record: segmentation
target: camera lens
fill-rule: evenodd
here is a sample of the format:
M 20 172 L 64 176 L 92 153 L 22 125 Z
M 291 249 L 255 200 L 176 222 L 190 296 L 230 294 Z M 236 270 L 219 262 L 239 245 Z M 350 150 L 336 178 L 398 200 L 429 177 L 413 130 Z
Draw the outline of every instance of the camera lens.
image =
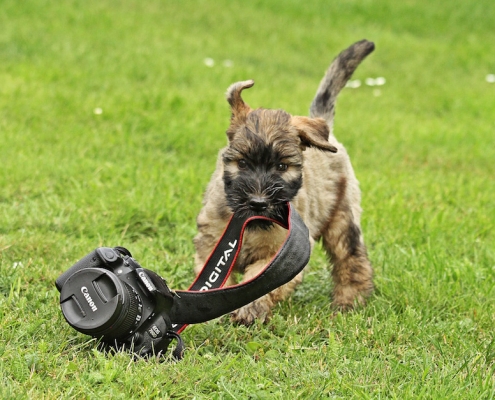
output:
M 132 287 L 119 279 L 116 275 L 109 271 L 101 268 L 85 268 L 75 273 L 69 277 L 62 287 L 60 301 L 63 314 L 68 323 L 79 332 L 96 337 L 101 337 L 105 340 L 112 339 L 124 339 L 131 333 L 134 326 L 141 319 L 142 307 L 141 300 Z

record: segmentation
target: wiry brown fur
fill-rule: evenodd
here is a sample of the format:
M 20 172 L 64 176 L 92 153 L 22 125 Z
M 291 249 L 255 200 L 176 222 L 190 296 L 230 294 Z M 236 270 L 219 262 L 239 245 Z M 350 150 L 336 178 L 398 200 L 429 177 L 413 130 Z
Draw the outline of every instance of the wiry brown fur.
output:
M 373 289 L 372 268 L 368 260 L 360 226 L 360 190 L 345 148 L 337 140 L 332 133 L 335 99 L 359 63 L 375 48 L 371 42 L 361 40 L 341 53 L 329 68 L 319 87 L 310 109 L 310 117 L 292 116 L 282 110 L 252 109 L 242 100 L 241 91 L 252 86 L 254 81 L 235 82 L 227 91 L 227 98 L 232 110 L 231 123 L 227 131 L 229 145 L 220 151 L 215 171 L 206 190 L 202 209 L 197 219 L 198 231 L 195 241 L 197 251 L 195 273 L 199 272 L 222 233 L 234 209 L 250 213 L 256 212 L 269 215 L 277 212 L 277 204 L 285 200 L 290 200 L 309 228 L 311 244 L 320 239 L 333 265 L 333 304 L 337 309 L 346 310 L 363 303 Z M 235 269 L 242 272 L 244 281 L 251 279 L 271 260 L 285 238 L 285 231 L 276 224 L 264 228 L 248 230 L 245 234 L 241 252 L 236 262 Z M 237 322 L 250 325 L 256 318 L 264 319 L 270 316 L 273 306 L 288 296 L 302 280 L 302 272 L 294 280 L 234 312 L 231 318 Z M 244 186 L 234 186 L 242 177 Z M 228 284 L 235 283 L 231 277 Z M 258 209 L 253 211 L 253 202 Z

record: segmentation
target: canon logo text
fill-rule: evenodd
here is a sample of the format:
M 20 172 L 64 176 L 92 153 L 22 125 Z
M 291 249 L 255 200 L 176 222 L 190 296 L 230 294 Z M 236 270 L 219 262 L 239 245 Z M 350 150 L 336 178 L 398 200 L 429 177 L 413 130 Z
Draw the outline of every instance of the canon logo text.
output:
M 93 312 L 97 311 L 97 308 L 93 300 L 89 294 L 88 291 L 87 287 L 83 286 L 82 288 L 81 286 L 81 291 L 83 294 L 90 307 Z

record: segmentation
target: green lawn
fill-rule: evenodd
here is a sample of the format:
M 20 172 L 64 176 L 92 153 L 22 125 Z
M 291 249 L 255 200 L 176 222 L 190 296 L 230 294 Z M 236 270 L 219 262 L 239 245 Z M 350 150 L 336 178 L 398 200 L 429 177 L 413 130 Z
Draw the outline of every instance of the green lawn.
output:
M 0 398 L 30 399 L 183 398 L 259 399 L 320 398 L 480 399 L 495 398 L 495 85 L 485 79 L 495 72 L 495 5 L 493 0 L 420 1 L 364 0 L 164 1 L 96 1 L 0 0 Z M 219 149 L 223 145 L 230 112 L 223 93 L 232 82 L 253 78 L 257 84 L 243 96 L 252 107 L 283 108 L 291 113 L 305 115 L 325 69 L 340 50 L 363 38 L 374 41 L 377 49 L 354 73 L 363 85 L 343 90 L 338 102 L 335 133 L 348 149 L 363 192 L 363 229 L 375 271 L 376 291 L 366 308 L 333 317 L 329 299 L 331 281 L 322 249 L 315 249 L 305 280 L 291 299 L 277 307 L 272 321 L 247 328 L 230 325 L 228 318 L 189 327 L 183 334 L 188 349 L 183 362 L 132 361 L 127 353 L 107 356 L 97 351 L 95 341 L 69 328 L 60 312 L 54 280 L 73 263 L 98 246 L 127 246 L 142 265 L 163 275 L 174 289 L 186 289 L 193 278 L 195 219 Z M 371 87 L 363 82 L 368 78 L 385 77 L 386 85 Z

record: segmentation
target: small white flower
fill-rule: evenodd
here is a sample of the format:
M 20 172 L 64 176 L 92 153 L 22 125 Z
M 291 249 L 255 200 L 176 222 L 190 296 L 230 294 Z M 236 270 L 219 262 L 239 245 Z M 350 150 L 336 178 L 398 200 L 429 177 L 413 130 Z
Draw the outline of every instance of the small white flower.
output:
M 212 67 L 214 66 L 215 62 L 212 58 L 205 58 L 203 61 L 206 66 L 211 68 Z
M 223 66 L 227 68 L 229 68 L 233 67 L 233 61 L 228 59 L 223 61 Z
M 103 112 L 102 108 L 98 107 L 94 109 L 93 112 L 96 115 L 101 115 Z
M 357 88 L 361 86 L 361 81 L 359 80 L 351 80 L 347 82 L 346 87 L 351 88 Z
M 377 77 L 375 80 L 375 85 L 380 86 L 384 85 L 386 83 L 386 79 L 383 77 Z
M 383 77 L 378 77 L 376 78 L 366 78 L 365 83 L 369 86 L 381 86 L 385 84 L 386 83 L 386 79 Z
M 495 83 L 495 74 L 488 74 L 485 79 L 489 83 Z
M 373 78 L 366 78 L 365 83 L 366 85 L 371 86 L 375 86 L 375 79 Z

